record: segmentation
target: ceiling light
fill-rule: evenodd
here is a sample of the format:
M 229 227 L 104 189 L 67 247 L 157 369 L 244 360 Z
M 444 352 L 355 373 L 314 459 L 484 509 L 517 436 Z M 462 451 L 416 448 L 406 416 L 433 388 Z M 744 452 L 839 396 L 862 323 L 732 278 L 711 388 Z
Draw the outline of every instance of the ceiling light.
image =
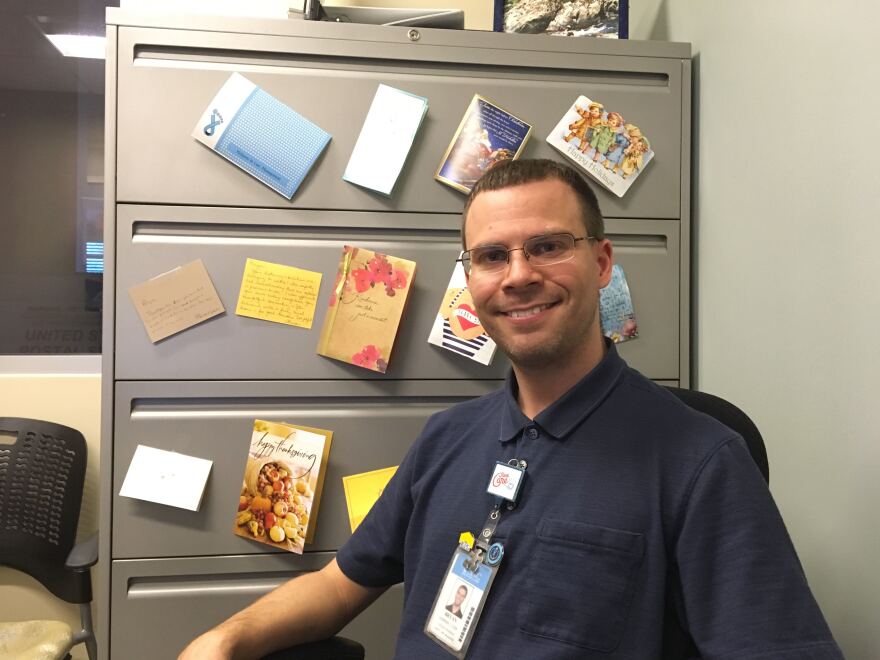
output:
M 84 58 L 101 59 L 105 59 L 105 50 L 106 38 L 102 36 L 95 36 L 68 34 L 45 35 L 52 43 L 64 56 Z

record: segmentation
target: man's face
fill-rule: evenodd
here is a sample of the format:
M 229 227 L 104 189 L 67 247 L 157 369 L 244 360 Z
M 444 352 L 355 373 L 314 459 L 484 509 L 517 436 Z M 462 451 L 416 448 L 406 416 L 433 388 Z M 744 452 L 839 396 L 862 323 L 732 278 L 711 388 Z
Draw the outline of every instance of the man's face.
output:
M 456 592 L 454 599 L 454 604 L 460 607 L 464 600 L 466 596 L 466 591 L 463 587 L 459 587 Z
M 475 273 L 469 277 L 469 286 L 479 318 L 487 332 L 518 367 L 531 368 L 566 364 L 580 357 L 589 342 L 601 342 L 597 312 L 599 290 L 610 282 L 612 261 L 611 245 L 607 240 L 599 241 L 577 241 L 572 260 L 552 265 L 533 267 L 521 251 L 511 252 L 509 265 L 503 271 L 487 275 Z M 526 239 L 545 234 L 566 232 L 580 238 L 587 234 L 576 195 L 567 185 L 555 178 L 479 194 L 471 203 L 466 222 L 466 245 L 468 249 L 486 245 L 502 245 L 508 248 L 520 248 Z

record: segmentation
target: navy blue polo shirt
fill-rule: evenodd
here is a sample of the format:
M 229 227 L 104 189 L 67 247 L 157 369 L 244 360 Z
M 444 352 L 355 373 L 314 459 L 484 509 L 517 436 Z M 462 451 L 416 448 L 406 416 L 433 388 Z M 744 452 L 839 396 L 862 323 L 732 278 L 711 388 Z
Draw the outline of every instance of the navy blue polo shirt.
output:
M 696 412 L 625 364 L 612 345 L 601 363 L 561 398 L 530 421 L 516 403 L 516 382 L 511 374 L 502 390 L 461 404 L 432 416 L 377 503 L 336 558 L 347 577 L 365 586 L 386 586 L 405 581 L 405 604 L 395 657 L 424 660 L 452 657 L 423 634 L 425 623 L 461 532 L 481 530 L 493 500 L 485 491 L 496 461 L 519 458 L 528 465 L 517 508 L 501 515 L 495 538 L 504 544 L 505 555 L 470 647 L 468 658 L 587 659 L 591 658 L 641 660 L 683 656 L 688 647 L 696 658 L 733 659 L 815 660 L 842 657 L 810 591 L 791 542 L 766 485 L 739 435 L 709 417 Z

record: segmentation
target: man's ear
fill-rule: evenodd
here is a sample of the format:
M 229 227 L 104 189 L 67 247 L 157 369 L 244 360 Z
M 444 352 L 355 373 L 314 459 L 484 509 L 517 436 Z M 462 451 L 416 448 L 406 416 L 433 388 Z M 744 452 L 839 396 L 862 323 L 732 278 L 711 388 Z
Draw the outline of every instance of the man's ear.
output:
M 611 242 L 607 239 L 603 239 L 596 244 L 596 254 L 597 266 L 599 270 L 599 287 L 604 288 L 610 283 L 612 275 L 613 259 L 613 250 Z

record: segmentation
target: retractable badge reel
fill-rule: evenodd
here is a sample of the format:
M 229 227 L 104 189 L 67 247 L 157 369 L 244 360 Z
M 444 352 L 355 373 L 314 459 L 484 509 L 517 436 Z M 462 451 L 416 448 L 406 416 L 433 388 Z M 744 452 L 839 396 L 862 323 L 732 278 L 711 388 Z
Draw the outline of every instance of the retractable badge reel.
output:
M 424 629 L 429 637 L 457 658 L 464 658 L 476 629 L 490 590 L 504 556 L 504 546 L 493 538 L 503 510 L 512 510 L 516 505 L 527 465 L 524 460 L 512 459 L 506 462 L 497 461 L 486 491 L 494 498 L 486 521 L 478 534 L 466 533 L 462 534 L 439 589 Z

